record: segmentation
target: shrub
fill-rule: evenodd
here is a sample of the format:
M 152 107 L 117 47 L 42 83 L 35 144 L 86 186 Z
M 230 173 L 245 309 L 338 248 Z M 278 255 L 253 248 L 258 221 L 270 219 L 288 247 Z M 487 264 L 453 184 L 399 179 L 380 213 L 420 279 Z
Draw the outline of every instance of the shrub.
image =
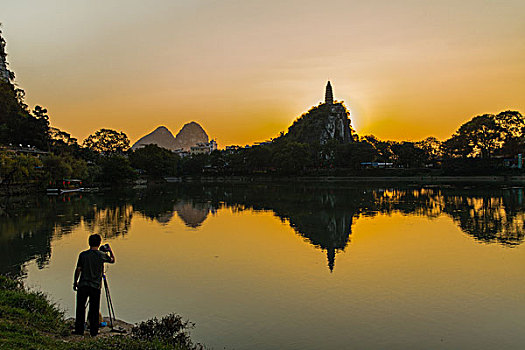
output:
M 140 323 L 132 328 L 132 337 L 142 340 L 153 341 L 158 341 L 177 347 L 184 349 L 203 349 L 202 345 L 193 343 L 190 338 L 189 329 L 193 328 L 194 324 L 188 321 L 183 321 L 180 315 L 170 314 L 160 319 L 154 318 Z

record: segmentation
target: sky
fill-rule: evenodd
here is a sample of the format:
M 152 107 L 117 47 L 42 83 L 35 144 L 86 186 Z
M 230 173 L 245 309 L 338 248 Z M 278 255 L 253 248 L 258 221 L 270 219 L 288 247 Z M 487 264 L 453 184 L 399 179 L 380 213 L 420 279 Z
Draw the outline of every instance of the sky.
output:
M 199 0 L 3 0 L 0 20 L 11 70 L 15 71 L 17 84 L 26 91 L 26 101 L 31 107 L 38 104 L 48 108 L 52 125 L 68 132 L 81 140 L 102 127 L 125 132 L 132 142 L 163 124 L 176 134 L 185 123 L 196 120 L 221 147 L 234 144 L 243 145 L 276 137 L 304 112 L 323 101 L 326 82 L 331 80 L 335 99 L 345 102 L 351 113 L 351 123 L 360 135 L 372 134 L 382 139 L 418 141 L 430 135 L 445 140 L 464 122 L 477 115 L 513 109 L 525 114 L 525 0 L 495 1 L 470 0 L 454 1 L 336 0 L 222 1 Z

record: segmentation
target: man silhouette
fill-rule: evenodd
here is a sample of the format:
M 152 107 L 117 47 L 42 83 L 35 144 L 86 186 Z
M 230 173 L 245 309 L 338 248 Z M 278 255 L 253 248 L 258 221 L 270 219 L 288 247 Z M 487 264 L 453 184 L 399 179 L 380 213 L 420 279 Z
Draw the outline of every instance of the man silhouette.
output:
M 88 318 L 90 326 L 90 333 L 92 337 L 98 335 L 99 323 L 100 293 L 101 293 L 102 278 L 104 270 L 104 263 L 115 263 L 115 257 L 112 250 L 108 245 L 108 254 L 99 250 L 101 242 L 101 235 L 95 234 L 89 236 L 89 243 L 90 249 L 84 251 L 79 254 L 77 265 L 74 275 L 73 288 L 77 292 L 76 311 L 75 329 L 73 334 L 84 335 L 85 312 L 86 302 L 89 297 L 89 307 Z

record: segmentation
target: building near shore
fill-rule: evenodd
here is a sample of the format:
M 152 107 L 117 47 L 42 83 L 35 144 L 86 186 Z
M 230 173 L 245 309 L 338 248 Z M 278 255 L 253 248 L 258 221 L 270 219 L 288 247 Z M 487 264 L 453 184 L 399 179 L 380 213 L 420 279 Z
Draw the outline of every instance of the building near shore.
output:
M 217 150 L 217 143 L 213 138 L 210 142 L 202 143 L 203 142 L 198 143 L 194 146 L 191 147 L 190 152 L 192 154 L 209 154 L 214 151 Z

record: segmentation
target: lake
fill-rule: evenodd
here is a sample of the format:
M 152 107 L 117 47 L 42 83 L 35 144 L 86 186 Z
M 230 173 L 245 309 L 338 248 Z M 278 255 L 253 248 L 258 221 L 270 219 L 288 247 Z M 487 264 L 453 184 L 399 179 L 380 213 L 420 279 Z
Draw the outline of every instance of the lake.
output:
M 175 312 L 197 324 L 191 335 L 197 341 L 216 349 L 522 349 L 525 343 L 525 251 L 524 247 L 525 223 L 524 189 L 520 187 L 411 186 L 303 183 L 271 184 L 175 184 L 145 189 L 89 194 L 2 198 L 0 205 L 0 272 L 22 276 L 28 286 L 43 290 L 66 311 L 66 316 L 73 316 L 75 296 L 71 286 L 78 252 L 87 249 L 88 235 L 99 232 L 114 249 L 117 261 L 106 270 L 117 319 L 134 322 Z M 106 303 L 102 301 L 102 312 L 107 316 Z

